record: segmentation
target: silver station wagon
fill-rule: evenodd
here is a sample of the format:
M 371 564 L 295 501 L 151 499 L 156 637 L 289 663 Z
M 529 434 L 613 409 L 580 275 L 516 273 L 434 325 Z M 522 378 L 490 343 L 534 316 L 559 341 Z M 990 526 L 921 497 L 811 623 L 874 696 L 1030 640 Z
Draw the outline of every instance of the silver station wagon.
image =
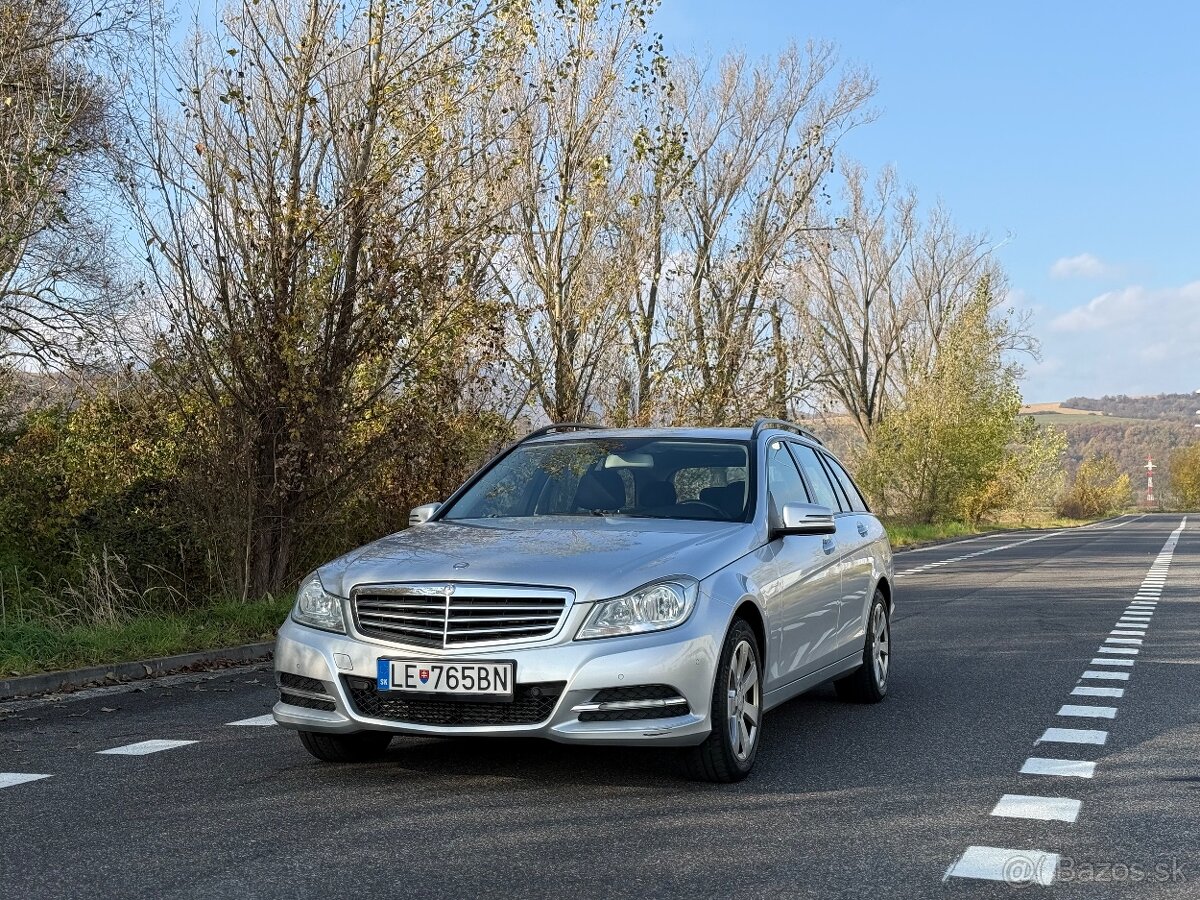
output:
M 753 767 L 767 710 L 829 679 L 842 699 L 877 702 L 888 692 L 894 581 L 890 543 L 846 471 L 809 432 L 788 422 L 761 420 L 751 428 L 609 429 L 573 424 L 544 427 L 500 453 L 447 500 L 414 509 L 409 528 L 331 561 L 303 581 L 292 614 L 279 632 L 275 658 L 280 698 L 273 711 L 278 724 L 297 730 L 305 747 L 322 761 L 362 761 L 382 755 L 394 734 L 531 736 L 569 743 L 679 747 L 691 777 L 724 782 L 743 779 Z

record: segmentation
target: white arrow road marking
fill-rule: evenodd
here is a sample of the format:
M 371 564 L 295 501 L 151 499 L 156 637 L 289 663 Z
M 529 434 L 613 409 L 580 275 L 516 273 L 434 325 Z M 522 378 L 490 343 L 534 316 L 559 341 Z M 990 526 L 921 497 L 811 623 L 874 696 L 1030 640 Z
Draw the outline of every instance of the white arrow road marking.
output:
M 123 755 L 145 755 L 196 743 L 198 742 L 194 740 L 149 740 L 100 751 L 99 754 Z
M 0 772 L 0 789 L 51 777 L 51 775 L 47 774 L 17 773 Z
M 276 724 L 272 713 L 227 723 L 226 724 L 232 726 L 272 726 Z

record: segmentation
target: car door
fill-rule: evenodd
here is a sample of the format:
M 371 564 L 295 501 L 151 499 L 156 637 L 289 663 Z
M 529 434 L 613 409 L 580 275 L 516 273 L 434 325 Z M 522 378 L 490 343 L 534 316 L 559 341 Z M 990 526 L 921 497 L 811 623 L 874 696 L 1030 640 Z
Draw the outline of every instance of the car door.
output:
M 837 621 L 831 654 L 831 661 L 847 655 L 848 635 L 854 634 L 862 625 L 855 617 L 863 590 L 863 563 L 870 558 L 866 549 L 867 540 L 861 532 L 859 520 L 846 496 L 825 460 L 826 455 L 805 444 L 791 442 L 791 449 L 816 502 L 833 510 L 837 531 L 825 548 L 830 557 L 830 565 L 837 570 L 839 581 L 839 595 L 836 603 Z
M 768 690 L 780 688 L 836 659 L 837 608 L 841 598 L 840 577 L 827 546 L 832 542 L 818 535 L 783 535 L 772 540 L 774 576 L 767 601 L 772 633 L 772 652 L 768 653 Z M 783 438 L 768 443 L 766 454 L 768 520 L 772 526 L 778 525 L 783 504 L 813 502 Z
M 845 521 L 846 539 L 854 547 L 842 569 L 842 603 L 839 609 L 838 646 L 848 654 L 862 645 L 873 592 L 874 562 L 874 547 L 882 532 L 882 527 L 876 518 L 869 514 L 865 501 L 842 465 L 829 454 L 819 453 L 820 457 L 846 505 L 846 512 L 838 518 Z

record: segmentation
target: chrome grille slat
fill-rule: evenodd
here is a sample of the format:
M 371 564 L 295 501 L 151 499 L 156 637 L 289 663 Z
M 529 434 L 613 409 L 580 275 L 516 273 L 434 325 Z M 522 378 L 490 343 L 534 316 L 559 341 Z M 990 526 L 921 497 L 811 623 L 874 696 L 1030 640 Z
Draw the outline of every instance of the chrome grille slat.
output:
M 556 632 L 564 618 L 572 597 L 570 592 L 557 589 L 457 583 L 453 585 L 440 584 L 360 586 L 351 593 L 356 626 L 364 635 L 378 637 L 390 642 L 446 648 L 542 640 Z

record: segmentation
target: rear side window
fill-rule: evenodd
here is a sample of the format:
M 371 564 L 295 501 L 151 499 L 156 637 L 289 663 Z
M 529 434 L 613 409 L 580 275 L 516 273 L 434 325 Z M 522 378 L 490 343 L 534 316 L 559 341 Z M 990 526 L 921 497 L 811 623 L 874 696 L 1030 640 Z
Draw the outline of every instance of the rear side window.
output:
M 827 465 L 839 482 L 854 511 L 859 512 L 865 512 L 869 511 L 864 499 L 843 467 L 837 461 L 827 454 L 822 454 Z
M 793 453 L 809 484 L 812 488 L 815 496 L 814 502 L 835 511 L 844 511 L 843 504 L 833 486 L 825 469 L 814 451 L 805 445 L 797 444 L 790 444 Z

